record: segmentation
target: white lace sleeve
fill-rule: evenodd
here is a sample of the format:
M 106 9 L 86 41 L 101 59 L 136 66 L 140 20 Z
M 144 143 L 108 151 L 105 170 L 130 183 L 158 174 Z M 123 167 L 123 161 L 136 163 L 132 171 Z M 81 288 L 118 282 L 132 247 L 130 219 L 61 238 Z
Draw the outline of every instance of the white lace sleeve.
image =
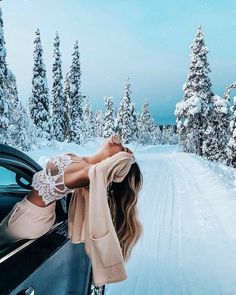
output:
M 38 191 L 39 195 L 41 195 L 44 202 L 47 204 L 53 201 L 61 198 L 67 194 L 63 180 L 63 173 L 65 168 L 68 164 L 68 158 L 63 157 L 63 158 L 56 157 L 54 158 L 50 158 L 46 165 L 46 168 L 40 171 L 35 173 L 32 180 L 31 186 Z

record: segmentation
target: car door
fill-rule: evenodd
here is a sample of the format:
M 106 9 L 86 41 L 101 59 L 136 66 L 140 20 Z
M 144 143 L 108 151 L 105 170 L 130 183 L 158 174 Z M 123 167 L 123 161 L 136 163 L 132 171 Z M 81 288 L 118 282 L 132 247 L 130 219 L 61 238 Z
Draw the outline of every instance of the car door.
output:
M 4 246 L 0 248 L 0 295 L 11 294 L 34 294 L 41 295 L 48 294 L 52 295 L 61 294 L 79 294 L 84 295 L 90 293 L 91 277 L 91 262 L 84 250 L 84 244 L 72 244 L 67 238 L 67 215 L 68 203 L 62 200 L 56 202 L 56 213 L 57 217 L 54 225 L 50 231 L 40 238 L 33 240 L 23 240 L 8 246 Z M 0 221 L 8 214 L 16 202 L 22 199 L 31 189 L 32 175 L 43 168 L 27 155 L 11 147 L 0 144 Z

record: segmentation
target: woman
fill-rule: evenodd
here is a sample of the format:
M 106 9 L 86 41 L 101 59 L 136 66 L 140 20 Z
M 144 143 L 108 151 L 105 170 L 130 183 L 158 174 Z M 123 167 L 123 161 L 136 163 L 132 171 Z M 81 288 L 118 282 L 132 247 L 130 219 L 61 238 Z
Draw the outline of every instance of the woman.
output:
M 116 133 L 111 136 L 104 142 L 96 154 L 91 156 L 81 157 L 71 154 L 58 155 L 52 158 L 48 161 L 45 169 L 35 173 L 32 183 L 33 188 L 21 202 L 16 203 L 11 211 L 0 224 L 0 244 L 9 243 L 24 239 L 31 239 L 40 237 L 48 231 L 54 223 L 56 218 L 55 207 L 55 201 L 78 188 L 89 186 L 88 170 L 90 166 L 95 164 L 121 151 L 125 151 L 133 154 L 130 150 L 122 145 L 120 135 Z M 111 214 L 124 256 L 124 260 L 128 258 L 134 245 L 140 236 L 142 229 L 141 225 L 137 219 L 136 212 L 137 197 L 142 185 L 142 176 L 138 164 L 134 162 L 124 180 L 120 183 L 111 183 L 108 189 L 109 196 L 108 201 L 111 212 Z

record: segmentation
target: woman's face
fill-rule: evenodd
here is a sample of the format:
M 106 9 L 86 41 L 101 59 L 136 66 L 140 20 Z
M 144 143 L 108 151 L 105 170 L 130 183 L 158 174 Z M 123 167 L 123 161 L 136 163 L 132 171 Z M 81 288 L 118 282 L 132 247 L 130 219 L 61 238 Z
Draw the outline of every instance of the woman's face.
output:
M 117 144 L 111 144 L 109 141 L 109 139 L 106 139 L 104 143 L 101 146 L 99 150 L 100 151 L 104 152 L 109 156 L 111 156 L 121 151 L 125 151 L 131 153 L 132 155 L 132 151 L 128 148 L 123 146 L 121 143 Z

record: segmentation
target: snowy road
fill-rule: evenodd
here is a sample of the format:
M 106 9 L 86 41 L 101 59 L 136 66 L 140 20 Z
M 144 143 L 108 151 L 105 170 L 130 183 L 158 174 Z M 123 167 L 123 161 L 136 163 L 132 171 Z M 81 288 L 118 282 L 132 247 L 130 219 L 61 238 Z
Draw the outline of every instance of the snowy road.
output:
M 115 284 L 111 284 L 106 287 L 106 295 L 179 295 L 183 294 L 190 295 L 214 295 L 223 294 L 232 295 L 236 294 L 236 196 L 234 191 L 227 188 L 221 176 L 215 174 L 196 157 L 173 150 L 153 150 L 136 153 L 144 178 L 144 186 L 139 201 L 140 218 L 144 228 L 144 233 L 134 250 L 132 258 L 126 266 L 128 276 L 128 280 Z

